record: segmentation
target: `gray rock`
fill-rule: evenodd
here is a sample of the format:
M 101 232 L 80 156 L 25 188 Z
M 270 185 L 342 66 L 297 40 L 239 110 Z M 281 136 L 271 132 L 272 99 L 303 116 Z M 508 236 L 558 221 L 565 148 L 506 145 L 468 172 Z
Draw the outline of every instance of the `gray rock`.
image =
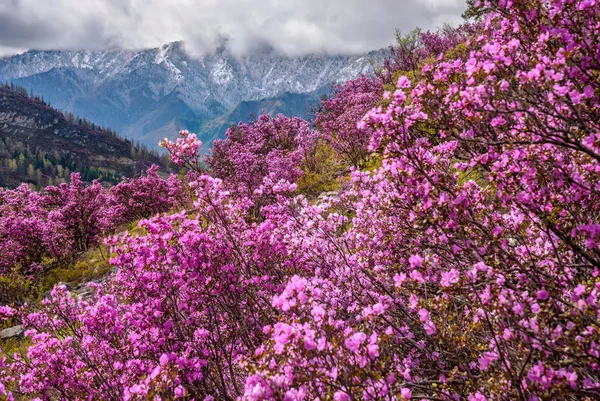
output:
M 67 291 L 71 291 L 73 289 L 71 285 L 68 283 L 62 282 L 60 282 L 55 285 L 60 286 L 65 286 L 67 290 Z
M 81 300 L 87 300 L 91 298 L 93 294 L 93 292 L 90 288 L 89 290 L 76 293 L 77 298 Z
M 71 293 L 81 300 L 86 300 L 90 298 L 95 292 L 94 288 L 89 286 L 89 282 L 85 282 L 78 285 L 77 285 Z M 97 281 L 93 281 L 91 282 L 95 282 Z
M 86 281 L 85 283 L 81 283 L 76 286 L 73 290 L 75 292 L 79 292 L 86 291 L 88 287 L 88 285 Z
M 24 332 L 23 326 L 21 325 L 17 325 L 0 331 L 0 339 L 7 339 L 21 336 Z

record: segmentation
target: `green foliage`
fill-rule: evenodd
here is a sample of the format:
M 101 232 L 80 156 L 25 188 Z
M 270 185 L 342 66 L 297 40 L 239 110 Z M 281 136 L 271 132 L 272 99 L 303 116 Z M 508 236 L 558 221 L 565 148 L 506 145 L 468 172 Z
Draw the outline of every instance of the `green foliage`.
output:
M 469 49 L 466 43 L 462 43 L 449 50 L 445 53 L 444 58 L 446 60 L 453 60 L 461 58 L 468 55 Z
M 396 29 L 395 34 L 396 42 L 398 47 L 406 49 L 413 52 L 420 46 L 420 41 L 422 30 L 417 27 L 404 36 L 399 29 Z
M 401 63 L 410 71 L 419 71 L 421 65 L 418 50 L 422 46 L 421 40 L 422 30 L 418 27 L 403 36 L 402 32 L 397 28 L 395 33 L 396 41 L 396 45 L 394 50 L 397 55 L 402 55 L 403 62 Z
M 139 220 L 137 220 L 127 224 L 126 227 L 127 232 L 132 235 L 137 235 L 135 234 L 142 236 L 147 234 L 147 231 L 145 227 L 140 227 L 139 224 Z M 169 215 L 173 213 L 174 212 L 168 212 Z
M 0 305 L 21 304 L 26 297 L 34 291 L 34 285 L 30 279 L 25 277 L 16 270 L 16 269 L 5 275 L 0 275 Z M 1 321 L 0 322 L 0 329 L 2 328 Z
M 102 246 L 89 250 L 76 259 L 73 263 L 55 267 L 49 270 L 39 278 L 36 288 L 38 294 L 43 294 L 51 289 L 55 285 L 62 282 L 75 286 L 81 283 L 100 278 L 107 274 L 111 268 L 108 259 L 109 252 L 106 246 Z
M 339 163 L 340 159 L 335 150 L 324 141 L 319 141 L 312 150 L 306 155 L 302 166 L 303 174 L 298 180 L 297 185 L 297 192 L 309 196 L 314 196 L 327 191 L 333 191 L 339 189 L 340 185 L 338 178 L 348 169 Z
M 8 358 L 12 358 L 16 353 L 20 356 L 26 356 L 29 347 L 32 343 L 28 338 L 22 337 L 17 337 L 8 339 L 0 340 L 0 359 L 3 355 Z M 0 400 L 3 400 L 2 396 L 0 396 Z
M 376 170 L 382 166 L 382 162 L 383 160 L 382 156 L 376 153 L 372 153 L 362 169 L 362 171 L 367 171 L 371 172 Z
M 493 182 L 489 180 L 487 172 L 479 168 L 472 168 L 466 171 L 456 170 L 456 172 L 458 175 L 458 185 L 463 185 L 469 181 L 473 181 L 478 184 L 482 188 L 489 188 L 493 186 Z
M 62 282 L 75 286 L 78 284 L 100 278 L 107 274 L 112 269 L 108 262 L 109 256 L 108 247 L 103 246 L 89 250 L 74 260 L 68 261 L 45 260 L 41 265 L 41 271 L 34 279 L 23 275 L 16 269 L 4 276 L 0 275 L 0 305 L 19 305 L 29 300 L 38 300 L 55 285 Z
M 479 0 L 467 0 L 467 8 L 463 14 L 462 13 L 462 18 L 466 20 L 475 20 L 477 21 L 482 19 L 489 11 L 489 9 L 483 6 L 483 1 Z M 481 6 L 476 6 L 477 3 L 481 3 Z

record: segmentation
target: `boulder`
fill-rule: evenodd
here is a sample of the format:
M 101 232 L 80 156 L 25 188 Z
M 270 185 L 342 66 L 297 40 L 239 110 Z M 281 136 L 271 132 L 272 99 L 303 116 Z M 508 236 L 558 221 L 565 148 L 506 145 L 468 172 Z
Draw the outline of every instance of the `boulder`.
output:
M 0 339 L 8 339 L 21 336 L 24 332 L 24 329 L 22 325 L 17 325 L 0 331 Z

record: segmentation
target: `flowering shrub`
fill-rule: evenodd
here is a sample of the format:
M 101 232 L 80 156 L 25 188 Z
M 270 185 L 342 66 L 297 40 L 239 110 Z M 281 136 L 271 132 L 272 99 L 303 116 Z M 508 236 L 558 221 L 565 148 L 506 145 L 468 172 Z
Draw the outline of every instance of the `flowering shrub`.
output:
M 418 28 L 403 36 L 398 30 L 396 36 L 396 46 L 390 47 L 390 56 L 384 63 L 384 67 L 379 75 L 383 81 L 387 83 L 390 78 L 394 76 L 394 73 L 400 71 L 405 73 L 417 73 L 421 70 L 422 65 L 432 58 L 434 59 L 450 51 L 461 44 L 465 43 L 468 39 L 476 36 L 480 28 L 479 23 L 466 23 L 454 28 L 450 25 L 445 25 L 440 29 L 434 32 L 430 31 L 423 32 Z
M 206 160 L 210 173 L 215 177 L 222 179 L 229 189 L 240 195 L 245 196 L 253 200 L 257 207 L 266 203 L 272 196 L 274 192 L 278 192 L 277 186 L 295 183 L 302 173 L 300 167 L 305 151 L 311 147 L 315 135 L 310 129 L 308 122 L 296 117 L 291 118 L 280 115 L 272 118 L 267 115 L 261 115 L 255 122 L 247 124 L 243 123 L 229 129 L 225 140 L 216 140 Z
M 197 190 L 192 219 L 185 213 L 153 218 L 139 223 L 149 233 L 143 237 L 126 235 L 109 241 L 115 256 L 111 262 L 120 269 L 112 281 L 99 291 L 98 299 L 93 302 L 75 302 L 64 288 L 56 287 L 50 300 L 44 300 L 45 310 L 24 317 L 33 342 L 26 359 L 15 360 L 2 377 L 28 377 L 19 387 L 24 394 L 42 394 L 59 397 L 63 394 L 82 394 L 95 399 L 197 398 L 207 396 L 228 400 L 241 393 L 244 371 L 239 364 L 240 359 L 253 351 L 265 337 L 261 328 L 273 319 L 269 299 L 280 290 L 286 271 L 298 273 L 285 259 L 285 250 L 270 237 L 270 224 L 253 225 L 246 223 L 245 214 L 252 203 L 230 199 L 220 180 L 204 176 L 195 183 Z
M 111 211 L 107 208 L 109 197 L 99 182 L 95 180 L 90 186 L 85 186 L 81 180 L 79 173 L 72 173 L 70 184 L 64 183 L 59 186 L 50 186 L 45 189 L 46 196 L 42 198 L 43 204 L 52 214 L 52 220 L 59 222 L 64 228 L 74 251 L 85 251 L 91 246 L 97 244 L 102 234 L 108 231 L 111 227 L 112 219 L 110 215 Z
M 169 210 L 186 202 L 181 182 L 173 176 L 166 180 L 159 177 L 157 167 L 153 166 L 148 171 L 146 175 L 135 179 L 124 181 L 109 190 L 104 189 L 96 180 L 90 185 L 85 186 L 77 172 L 72 174 L 70 183 L 47 187 L 43 193 L 34 192 L 25 184 L 14 190 L 0 190 L 0 273 L 6 273 L 17 266 L 22 273 L 34 274 L 44 258 L 61 260 L 98 244 L 102 237 L 115 229 L 117 225 Z
M 331 98 L 323 100 L 316 115 L 315 123 L 320 130 L 321 136 L 338 154 L 343 161 L 353 167 L 365 167 L 370 154 L 369 145 L 374 129 L 367 125 L 357 126 L 366 113 L 383 100 L 384 90 L 399 72 L 409 72 L 414 75 L 419 72 L 422 65 L 429 59 L 434 59 L 455 48 L 469 38 L 475 35 L 480 27 L 476 24 L 467 23 L 455 28 L 448 25 L 435 32 L 422 32 L 419 28 L 404 36 L 397 32 L 397 46 L 390 48 L 390 57 L 385 61 L 384 68 L 376 74 L 376 78 L 362 77 L 334 86 L 334 94 Z M 385 98 L 389 98 L 389 94 L 385 94 Z
M 383 92 L 381 79 L 373 79 L 362 75 L 357 79 L 334 87 L 335 95 L 323 101 L 319 111 L 316 116 L 315 123 L 321 131 L 323 137 L 345 162 L 354 167 L 362 167 L 366 161 L 369 155 L 368 145 L 372 134 L 371 128 L 366 126 L 358 127 L 357 124 L 367 112 L 379 102 Z
M 184 166 L 194 170 L 200 168 L 200 148 L 202 144 L 200 140 L 198 140 L 195 134 L 190 133 L 187 130 L 179 131 L 179 138 L 173 143 L 166 138 L 159 144 L 169 152 L 172 161 L 177 164 Z
M 356 120 L 356 128 L 370 133 L 370 150 L 379 152 L 383 164 L 372 171 L 352 170 L 349 186 L 335 199 L 324 198 L 315 204 L 300 196 L 292 198 L 298 143 L 279 134 L 304 132 L 304 123 L 292 123 L 299 131 L 282 130 L 290 124 L 289 119 L 261 117 L 256 124 L 244 125 L 216 146 L 207 163 L 217 178 L 196 173 L 187 185 L 195 191 L 193 210 L 140 222 L 146 233 L 109 239 L 118 273 L 88 301 L 76 301 L 62 288 L 56 288 L 42 311 L 21 314 L 33 344 L 26 355 L 0 359 L 0 397 L 22 396 L 43 399 L 103 399 L 390 400 L 591 400 L 600 398 L 600 223 L 600 108 L 600 4 L 590 0 L 490 0 L 479 32 L 464 44 L 464 51 L 444 54 L 411 77 L 401 76 L 386 100 Z M 198 158 L 195 140 L 184 135 L 180 142 L 166 146 L 182 161 Z M 275 192 L 263 203 L 260 190 L 267 185 Z M 0 313 L 14 319 L 16 311 L 0 307 Z M 260 219 L 250 211 L 260 205 Z M 278 163 L 267 162 L 273 152 Z
M 64 244 L 66 240 L 63 224 L 57 220 L 55 215 L 49 216 L 48 211 L 42 207 L 43 197 L 29 188 L 27 184 L 23 184 L 15 190 L 0 189 L 0 274 L 5 274 L 14 267 L 19 267 L 24 273 L 34 264 L 40 263 L 43 257 L 47 255 L 58 257 L 64 253 Z
M 150 217 L 155 214 L 168 211 L 183 205 L 186 201 L 183 188 L 182 183 L 175 175 L 171 175 L 167 180 L 161 178 L 158 173 L 158 166 L 154 165 L 146 172 L 146 175 L 133 179 L 125 180 L 110 188 L 108 193 L 111 212 L 117 219 L 111 223 L 116 224 L 133 221 Z
M 294 278 L 272 304 L 284 314 L 269 330 L 271 337 L 258 351 L 258 369 L 247 379 L 244 397 L 251 400 L 329 397 L 337 400 L 368 399 L 595 399 L 600 393 L 598 356 L 600 341 L 599 319 L 598 176 L 599 149 L 598 81 L 593 78 L 598 70 L 600 16 L 596 2 L 501 1 L 486 19 L 483 34 L 467 44 L 469 51 L 464 58 L 442 59 L 423 68 L 421 80 L 415 83 L 401 76 L 390 105 L 372 110 L 360 125 L 375 131 L 371 146 L 384 154 L 383 166 L 373 174 L 354 173 L 355 189 L 345 194 L 357 216 L 342 237 L 329 235 L 332 248 L 314 276 Z M 313 244 L 304 231 L 298 237 Z

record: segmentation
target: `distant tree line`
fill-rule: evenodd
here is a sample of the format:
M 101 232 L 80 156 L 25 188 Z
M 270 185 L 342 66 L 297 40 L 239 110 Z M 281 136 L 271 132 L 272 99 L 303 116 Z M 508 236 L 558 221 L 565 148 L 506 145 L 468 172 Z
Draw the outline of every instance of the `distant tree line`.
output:
M 39 189 L 49 185 L 56 185 L 68 181 L 71 173 L 79 170 L 83 181 L 91 182 L 96 179 L 112 183 L 120 182 L 121 174 L 117 174 L 95 167 L 79 166 L 75 160 L 59 153 L 58 150 L 51 152 L 33 149 L 27 144 L 9 137 L 0 138 L 0 169 L 7 174 L 19 177 Z

